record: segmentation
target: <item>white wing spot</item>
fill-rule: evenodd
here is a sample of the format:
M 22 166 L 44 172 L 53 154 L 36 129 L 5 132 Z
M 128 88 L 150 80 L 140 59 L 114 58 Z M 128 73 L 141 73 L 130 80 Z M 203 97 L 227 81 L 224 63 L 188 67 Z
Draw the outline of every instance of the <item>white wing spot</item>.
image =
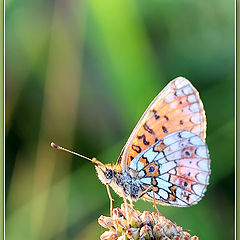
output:
M 178 165 L 173 161 L 169 161 L 171 162 L 168 162 L 164 164 L 160 165 L 160 173 L 161 175 L 165 173 L 166 173 L 173 168 L 174 168 Z
M 175 81 L 175 84 L 177 88 L 181 88 L 187 85 L 189 85 L 188 80 L 182 77 L 178 77 Z
M 129 167 L 130 168 L 134 170 L 137 170 L 137 164 L 139 159 L 137 157 L 135 158 L 130 162 Z
M 180 199 L 182 199 L 182 189 L 178 187 L 177 187 L 175 191 L 176 191 L 176 197 Z
M 165 99 L 165 103 L 166 101 L 168 103 L 173 101 L 175 97 L 175 95 L 171 93 L 172 94 L 168 94 Z
M 157 160 L 158 165 L 160 165 L 164 164 L 168 162 L 165 157 L 164 158 Z
M 200 112 L 200 108 L 198 103 L 193 103 L 195 104 L 191 104 L 190 107 L 190 111 L 194 112 L 192 113 Z
M 145 176 L 145 174 L 143 170 L 142 170 L 138 173 L 138 177 L 141 178 Z
M 202 196 L 203 193 L 206 187 L 205 185 L 198 184 L 194 184 L 192 187 L 193 191 L 198 195 Z
M 151 178 L 150 177 L 146 177 L 141 179 L 140 180 L 140 181 L 146 184 L 151 185 Z
M 206 146 L 201 146 L 196 149 L 196 153 L 199 157 L 204 158 L 208 158 L 208 155 Z
M 198 161 L 198 164 L 199 168 L 203 170 L 203 171 L 207 171 L 210 170 L 210 161 L 208 160 L 202 160 Z
M 169 180 L 169 174 L 167 172 L 166 174 L 161 175 L 158 177 L 164 180 L 167 181 Z
M 192 103 L 197 101 L 196 96 L 194 95 L 189 95 L 187 98 L 188 102 Z
M 159 188 L 163 189 L 168 192 L 171 193 L 171 192 L 169 188 L 170 187 L 172 186 L 172 183 L 167 182 L 163 180 L 160 178 L 156 178 L 156 180 L 158 184 L 157 184 Z
M 202 198 L 200 197 L 199 196 L 194 194 L 190 194 L 190 198 L 188 202 L 190 203 L 188 204 L 195 204 Z
M 168 197 L 168 193 L 162 189 L 159 189 L 158 195 L 161 195 L 159 196 L 166 200 Z
M 138 161 L 137 165 L 137 169 L 138 171 L 143 169 L 145 166 L 143 162 L 139 161 Z
M 193 89 L 189 86 L 187 86 L 183 88 L 183 93 L 184 91 L 185 95 L 188 95 L 193 93 Z
M 191 118 L 191 122 L 198 124 L 199 124 L 201 120 L 200 115 L 200 113 L 198 113 L 194 114 Z
M 181 90 L 183 89 L 179 89 L 177 90 L 176 91 L 176 95 L 179 96 L 184 96 L 185 95 L 183 91 Z
M 166 156 L 180 149 L 179 144 L 179 142 L 175 142 L 175 143 L 167 147 L 163 150 Z
M 205 144 L 199 136 L 193 136 L 195 137 L 191 137 L 189 140 L 189 142 L 193 145 L 205 145 Z
M 196 177 L 196 179 L 200 182 L 198 183 L 206 184 L 207 186 L 208 182 L 209 174 L 208 172 L 201 172 L 197 174 Z
M 189 138 L 193 136 L 194 136 L 196 135 L 191 132 L 187 131 L 182 131 L 181 133 L 180 131 L 180 136 L 183 138 Z
M 176 139 L 176 134 L 172 135 L 173 134 L 169 134 L 169 137 L 167 134 L 167 137 L 163 139 L 163 143 L 168 146 L 169 145 L 170 145 L 176 142 L 178 139 Z
M 176 160 L 181 158 L 182 157 L 181 154 L 183 152 L 179 151 L 177 151 L 175 152 L 170 154 L 166 156 L 167 160 L 170 161 Z
M 164 154 L 163 156 L 163 152 L 160 152 L 155 159 L 155 161 L 161 162 L 161 161 L 165 159 Z M 164 163 L 164 162 L 163 161 L 163 163 Z
M 149 163 L 153 161 L 154 159 L 158 154 L 158 152 L 153 151 L 153 148 L 150 148 L 149 150 L 145 152 L 143 156 L 144 156 L 145 159 L 146 157 Z

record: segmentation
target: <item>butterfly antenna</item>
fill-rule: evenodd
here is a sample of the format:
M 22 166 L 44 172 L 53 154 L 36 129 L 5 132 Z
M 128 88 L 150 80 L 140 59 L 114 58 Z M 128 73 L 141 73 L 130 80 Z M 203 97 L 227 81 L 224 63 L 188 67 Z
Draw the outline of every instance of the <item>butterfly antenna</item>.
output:
M 67 149 L 58 145 L 53 142 L 51 143 L 51 147 L 57 149 L 62 150 L 66 152 L 68 152 L 77 156 L 85 159 L 92 162 L 92 163 L 104 166 L 104 164 L 96 159 L 97 158 L 92 158 L 92 159 L 80 154 L 73 151 Z

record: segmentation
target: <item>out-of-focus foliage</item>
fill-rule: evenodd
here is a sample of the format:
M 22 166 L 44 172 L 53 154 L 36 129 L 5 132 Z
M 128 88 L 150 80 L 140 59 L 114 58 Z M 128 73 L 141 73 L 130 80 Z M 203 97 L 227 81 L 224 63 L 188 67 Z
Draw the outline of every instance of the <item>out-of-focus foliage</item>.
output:
M 68 0 L 49 1 L 9 0 L 6 4 L 6 239 L 33 239 L 96 239 L 105 231 L 98 226 L 97 219 L 101 214 L 109 214 L 109 201 L 105 188 L 97 178 L 93 165 L 87 161 L 50 148 L 51 141 L 77 151 L 90 157 L 96 156 L 105 163 L 114 163 L 124 144 L 141 115 L 150 102 L 169 81 L 180 75 L 188 78 L 199 91 L 205 107 L 208 122 L 207 141 L 210 150 L 212 174 L 206 195 L 198 205 L 187 208 L 159 207 L 161 213 L 187 230 L 203 239 L 233 239 L 234 225 L 234 39 L 234 2 L 225 0 L 201 1 L 180 0 L 176 1 L 168 0 L 90 0 L 86 1 Z M 136 209 L 153 211 L 152 204 L 140 200 L 135 204 Z M 120 206 L 122 200 L 113 194 L 115 199 L 114 206 Z

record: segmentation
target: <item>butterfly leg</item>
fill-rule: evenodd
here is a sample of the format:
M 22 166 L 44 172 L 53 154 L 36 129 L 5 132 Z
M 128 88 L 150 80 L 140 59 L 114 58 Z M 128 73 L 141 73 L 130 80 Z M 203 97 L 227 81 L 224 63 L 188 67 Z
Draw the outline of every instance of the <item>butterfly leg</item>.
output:
M 124 191 L 122 191 L 122 195 L 125 207 L 125 210 L 127 223 L 129 223 L 130 216 L 129 205 L 127 201 L 127 199 L 125 195 Z
M 157 207 L 155 196 L 155 193 L 152 185 L 150 186 L 143 191 L 139 197 L 140 198 L 150 190 L 154 191 L 153 192 L 153 206 L 156 210 L 158 215 L 161 215 L 162 217 L 162 215 L 159 211 Z
M 138 198 L 140 198 L 145 194 L 151 189 L 152 189 L 152 186 L 150 186 L 146 188 L 141 194 Z
M 153 189 L 153 206 L 156 210 L 158 215 L 162 216 L 162 215 L 159 211 L 157 207 L 155 196 L 155 193 Z
M 112 216 L 113 210 L 113 202 L 114 200 L 111 195 L 110 189 L 108 184 L 106 184 L 107 191 L 110 201 L 110 216 Z
M 134 205 L 132 200 L 130 199 L 129 198 L 130 205 L 133 210 L 134 206 Z

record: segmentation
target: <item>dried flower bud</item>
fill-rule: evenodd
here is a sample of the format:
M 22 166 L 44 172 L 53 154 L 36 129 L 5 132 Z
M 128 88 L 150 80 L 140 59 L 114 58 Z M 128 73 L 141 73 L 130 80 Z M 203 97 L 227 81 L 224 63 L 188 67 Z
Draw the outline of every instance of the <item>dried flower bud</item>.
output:
M 160 223 L 156 223 L 158 224 L 154 225 L 153 229 L 153 233 L 156 238 L 157 239 L 161 239 L 159 238 L 165 235 L 163 231 L 162 225 Z
M 114 219 L 111 217 L 100 216 L 98 219 L 98 223 L 103 227 L 105 228 L 109 228 L 114 226 Z
M 145 211 L 141 214 L 140 218 L 142 225 L 145 225 L 150 224 L 151 214 L 149 211 Z
M 113 216 L 111 217 L 115 218 L 119 218 L 124 216 L 123 212 L 120 210 L 122 209 L 116 208 L 114 209 L 113 210 Z
M 190 239 L 193 240 L 198 240 L 200 239 L 196 236 L 194 236 Z
M 181 236 L 178 232 L 173 238 L 173 240 L 181 240 Z
M 145 211 L 142 213 L 132 208 L 128 205 L 122 204 L 120 208 L 113 209 L 113 213 L 112 217 L 100 216 L 98 220 L 99 224 L 105 228 L 110 230 L 102 234 L 100 238 L 102 240 L 145 240 L 149 239 L 154 240 L 198 240 L 200 239 L 196 236 L 191 237 L 189 233 L 183 231 L 182 227 L 178 226 L 174 223 L 167 219 L 165 217 L 154 212 Z
M 128 238 L 128 239 L 132 239 L 136 240 L 139 239 L 140 233 L 139 234 L 140 229 L 138 228 L 131 228 L 127 230 L 126 234 Z
M 153 239 L 152 228 L 150 226 L 146 225 L 145 225 L 141 228 L 140 233 L 140 240 L 141 238 L 144 239 Z
M 128 228 L 127 220 L 121 217 L 122 218 L 116 219 L 114 221 L 114 227 L 117 231 L 118 232 L 125 232 Z
M 118 235 L 115 233 L 111 231 L 107 231 L 103 233 L 100 237 L 101 240 L 114 240 L 118 238 Z

